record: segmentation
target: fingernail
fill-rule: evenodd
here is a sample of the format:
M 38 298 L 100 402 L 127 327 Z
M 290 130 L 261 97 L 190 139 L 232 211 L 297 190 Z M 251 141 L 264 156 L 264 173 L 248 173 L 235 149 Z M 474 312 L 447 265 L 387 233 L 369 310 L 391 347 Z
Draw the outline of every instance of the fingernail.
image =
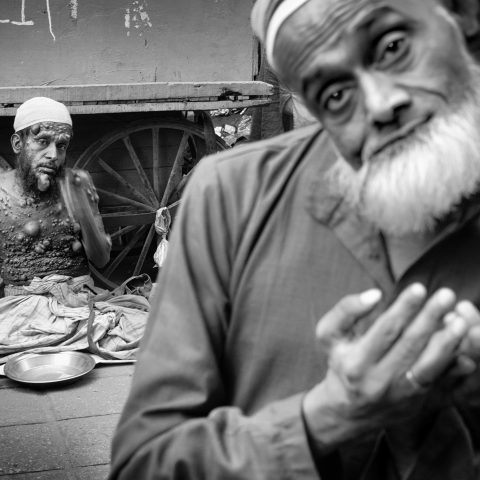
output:
M 454 312 L 450 312 L 446 314 L 443 319 L 443 322 L 446 327 L 449 327 L 456 318 L 458 318 L 458 314 Z
M 462 300 L 457 304 L 455 309 L 458 313 L 458 314 L 469 317 L 478 315 L 478 312 L 474 305 L 469 301 L 465 300 Z
M 410 286 L 410 293 L 416 296 L 421 297 L 426 295 L 426 289 L 424 285 L 420 283 L 415 283 Z
M 436 294 L 437 298 L 437 301 L 441 303 L 443 306 L 447 306 L 455 300 L 455 295 L 452 290 L 451 290 L 447 288 L 443 288 L 439 290 L 438 290 Z
M 448 329 L 452 332 L 453 335 L 458 336 L 463 336 L 467 329 L 467 325 L 465 321 L 462 317 L 458 316 L 456 316 L 456 318 L 451 321 L 448 325 Z
M 360 294 L 360 302 L 366 306 L 372 306 L 380 300 L 382 296 L 382 294 L 381 290 L 377 289 L 370 289 Z

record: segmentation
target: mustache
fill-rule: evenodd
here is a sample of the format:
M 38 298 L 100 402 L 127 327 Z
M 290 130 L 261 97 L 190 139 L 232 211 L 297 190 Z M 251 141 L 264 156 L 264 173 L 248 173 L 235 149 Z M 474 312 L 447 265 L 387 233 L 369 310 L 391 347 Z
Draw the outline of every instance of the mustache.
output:
M 46 171 L 51 171 L 56 174 L 60 171 L 61 171 L 61 168 L 54 163 L 41 163 L 43 164 L 38 164 L 35 168 L 36 171 L 41 171 L 39 172 Z

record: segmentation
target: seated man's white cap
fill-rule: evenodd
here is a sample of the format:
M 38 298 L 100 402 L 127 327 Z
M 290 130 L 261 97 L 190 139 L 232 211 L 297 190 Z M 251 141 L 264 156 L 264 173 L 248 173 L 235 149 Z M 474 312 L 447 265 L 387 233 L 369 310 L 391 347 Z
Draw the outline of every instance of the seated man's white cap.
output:
M 67 108 L 64 104 L 46 97 L 34 97 L 24 102 L 17 110 L 14 122 L 14 131 L 17 132 L 37 123 L 44 122 L 48 122 L 63 123 L 72 126 L 72 120 Z

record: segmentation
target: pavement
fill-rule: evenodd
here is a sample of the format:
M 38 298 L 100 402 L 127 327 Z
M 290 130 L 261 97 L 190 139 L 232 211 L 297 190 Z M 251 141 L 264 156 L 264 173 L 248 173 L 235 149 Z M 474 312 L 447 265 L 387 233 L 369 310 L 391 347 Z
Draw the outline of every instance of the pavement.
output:
M 84 377 L 71 384 L 40 389 L 23 386 L 5 377 L 0 377 L 0 480 L 10 479 L 23 480 L 105 480 L 109 471 L 110 449 L 112 436 L 128 393 L 134 368 L 133 364 L 121 365 L 107 365 L 96 365 L 94 370 Z

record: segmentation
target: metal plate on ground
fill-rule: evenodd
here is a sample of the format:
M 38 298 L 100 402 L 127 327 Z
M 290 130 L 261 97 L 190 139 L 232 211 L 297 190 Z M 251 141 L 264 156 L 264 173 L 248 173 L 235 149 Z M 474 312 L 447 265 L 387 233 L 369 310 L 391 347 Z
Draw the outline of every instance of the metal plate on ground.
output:
M 45 353 L 41 354 L 29 353 L 18 356 L 8 360 L 4 367 L 4 374 L 9 378 L 20 383 L 32 386 L 41 386 L 58 385 L 72 382 L 86 375 L 94 368 L 97 363 L 93 357 L 86 353 L 74 351 L 67 352 Z

